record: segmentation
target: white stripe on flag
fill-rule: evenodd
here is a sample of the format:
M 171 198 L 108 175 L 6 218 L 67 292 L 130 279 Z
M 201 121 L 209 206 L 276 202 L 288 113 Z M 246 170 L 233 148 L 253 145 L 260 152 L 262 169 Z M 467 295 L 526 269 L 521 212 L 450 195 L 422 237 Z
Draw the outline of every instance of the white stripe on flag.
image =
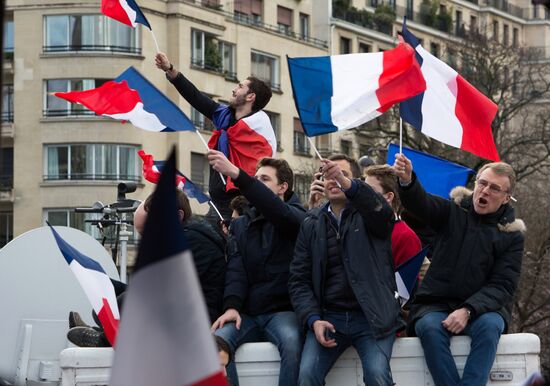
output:
M 399 273 L 400 272 L 395 272 L 395 278 L 399 296 L 401 305 L 402 306 L 409 300 L 410 296 L 410 294 L 408 290 Z
M 135 22 L 136 20 L 136 14 L 135 10 L 130 7 L 126 0 L 119 0 L 119 3 L 126 13 L 133 27 L 136 27 L 137 23 Z
M 161 123 L 157 116 L 144 110 L 144 106 L 142 102 L 138 102 L 134 108 L 130 112 L 117 114 L 103 114 L 106 116 L 119 120 L 126 120 L 130 121 L 133 125 L 137 127 L 148 131 L 159 132 L 165 129 L 167 127 Z
M 265 138 L 271 147 L 273 152 L 272 157 L 274 156 L 277 149 L 277 141 L 269 117 L 264 111 L 259 111 L 254 114 L 243 119 L 244 122 L 253 130 L 260 135 Z
M 217 352 L 209 327 L 208 316 L 191 253 L 187 251 L 148 265 L 135 273 L 131 282 L 125 299 L 124 312 L 118 334 L 116 351 L 110 385 L 115 386 L 188 385 L 208 377 L 220 371 L 220 366 Z

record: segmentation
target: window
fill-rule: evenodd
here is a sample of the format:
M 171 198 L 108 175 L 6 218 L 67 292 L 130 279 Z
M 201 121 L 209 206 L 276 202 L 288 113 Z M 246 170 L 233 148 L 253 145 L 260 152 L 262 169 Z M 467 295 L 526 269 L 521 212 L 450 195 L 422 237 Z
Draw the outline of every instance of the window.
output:
M 13 236 L 13 212 L 3 211 L 0 214 L 0 248 L 6 245 L 10 241 L 12 240 Z
M 294 186 L 293 190 L 299 198 L 302 204 L 307 205 L 309 198 L 309 194 L 310 186 L 312 182 L 312 177 L 307 175 L 295 174 L 294 177 Z
M 463 36 L 462 31 L 463 31 L 462 12 L 457 10 L 455 14 L 456 16 L 456 21 L 455 30 L 456 28 L 455 34 L 458 36 Z
M 343 37 L 341 37 L 340 40 L 340 54 L 347 54 L 351 53 L 351 40 L 347 38 Z
M 512 43 L 514 47 L 518 47 L 519 45 L 519 32 L 518 28 L 513 27 L 513 38 Z
M 46 117 L 75 116 L 90 115 L 94 115 L 96 114 L 79 104 L 74 104 L 50 94 L 56 92 L 81 91 L 96 88 L 100 86 L 108 80 L 104 79 L 80 79 L 76 80 L 72 79 L 54 79 L 45 81 L 45 93 L 44 97 L 45 101 L 45 108 L 43 114 Z
M 125 53 L 140 54 L 141 52 L 139 45 L 137 29 L 132 28 L 113 19 L 100 15 L 53 15 L 44 17 L 45 30 L 44 37 L 44 45 L 43 49 L 45 53 L 75 51 L 105 51 Z
M 197 110 L 195 108 L 191 107 L 191 120 L 196 127 L 200 129 L 210 131 L 214 131 L 215 129 L 213 122 L 202 114 Z
M 439 58 L 440 54 L 440 45 L 434 42 L 431 42 L 430 45 L 430 51 L 432 55 Z
M 5 21 L 4 26 L 4 32 L 3 47 L 4 57 L 12 59 L 13 58 L 14 44 L 14 24 L 12 20 L 8 21 Z
M 378 5 L 378 0 L 370 0 L 370 6 L 374 8 L 376 8 Z
M 473 15 L 471 15 L 470 18 L 470 31 L 472 32 L 476 32 L 476 34 L 478 30 L 477 17 Z
M 453 49 L 449 47 L 447 49 L 447 59 L 449 66 L 453 67 L 451 68 L 456 68 L 457 62 L 456 51 Z
M 9 122 L 14 122 L 14 115 L 13 108 L 14 110 L 13 100 L 14 92 L 13 85 L 2 85 L 2 123 Z
M 252 70 L 252 75 L 257 77 L 270 85 L 272 89 L 280 90 L 279 69 L 279 58 L 275 56 L 254 51 L 253 50 L 251 54 Z
M 359 45 L 359 53 L 368 53 L 372 52 L 372 45 L 365 43 L 360 42 Z
M 277 6 L 277 25 L 280 32 L 287 34 L 292 34 L 292 9 L 280 6 Z
M 234 11 L 235 19 L 242 22 L 249 23 L 253 24 L 262 22 L 262 0 L 234 0 Z
M 351 141 L 342 139 L 340 142 L 340 152 L 343 154 L 350 156 L 352 156 L 352 145 Z
M 11 191 L 13 188 L 13 175 L 14 171 L 13 166 L 13 146 L 8 148 L 0 148 L 0 191 Z
M 280 118 L 280 114 L 267 111 L 264 110 L 268 116 L 271 122 L 272 127 L 273 127 L 276 138 L 277 145 L 277 149 L 276 150 L 280 152 L 284 150 L 282 149 L 281 144 L 281 131 Z
M 492 25 L 493 33 L 493 38 L 494 40 L 498 40 L 499 38 L 499 25 L 498 21 L 493 21 Z
M 413 21 L 414 15 L 414 1 L 412 0 L 407 0 L 406 3 L 406 14 L 408 20 Z
M 509 43 L 509 26 L 505 24 L 504 26 L 503 24 L 503 43 L 506 47 Z
M 294 128 L 293 132 L 294 138 L 293 136 L 294 145 L 293 147 L 294 153 L 301 155 L 310 155 L 310 144 L 304 132 L 303 128 L 299 119 L 295 117 L 293 123 Z
M 307 39 L 310 35 L 310 30 L 309 32 L 310 27 L 309 22 L 309 15 L 302 13 L 299 14 L 300 32 L 300 38 L 305 39 Z
M 320 154 L 324 156 L 329 155 L 330 155 L 332 151 L 331 146 L 331 138 L 330 134 L 325 134 L 323 135 L 317 136 L 315 137 L 316 143 L 316 147 Z
M 45 151 L 44 180 L 117 180 L 121 179 L 125 180 L 136 181 L 140 181 L 140 174 L 138 174 L 137 147 L 130 145 L 106 144 L 61 144 L 59 145 L 49 145 L 45 146 Z
M 215 35 L 196 30 L 192 30 L 192 65 L 198 67 L 222 73 L 232 79 L 236 79 L 235 66 L 235 45 L 217 39 Z
M 204 192 L 208 192 L 209 176 L 209 165 L 206 158 L 204 154 L 196 153 L 191 152 L 191 180 Z
M 101 241 L 105 237 L 107 243 L 114 243 L 117 237 L 116 226 L 104 226 L 102 232 L 96 225 L 91 223 L 90 220 L 98 220 L 102 219 L 104 215 L 100 213 L 79 213 L 75 212 L 74 208 L 54 208 L 44 210 L 44 220 L 49 222 L 53 226 L 65 226 L 78 229 L 90 235 L 96 239 Z M 139 238 L 134 228 L 133 234 L 129 239 L 129 244 L 135 244 Z M 133 213 L 125 213 L 118 216 L 124 215 L 125 220 L 133 220 Z M 131 231 L 133 227 L 129 225 L 128 230 Z M 108 219 L 115 219 L 112 215 Z
M 201 3 L 204 6 L 209 8 L 218 9 L 222 9 L 222 5 L 220 4 L 220 0 L 202 0 Z

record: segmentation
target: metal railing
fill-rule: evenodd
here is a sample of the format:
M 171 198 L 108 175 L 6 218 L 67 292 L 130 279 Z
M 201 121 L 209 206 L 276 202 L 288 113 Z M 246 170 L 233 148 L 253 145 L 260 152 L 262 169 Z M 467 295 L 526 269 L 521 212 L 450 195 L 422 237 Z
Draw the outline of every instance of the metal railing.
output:
M 108 52 L 119 53 L 134 54 L 138 55 L 141 54 L 141 48 L 137 47 L 122 46 L 112 45 L 51 45 L 47 46 L 43 46 L 43 52 L 46 53 L 74 52 Z
M 236 72 L 233 72 L 225 70 L 220 66 L 216 66 L 208 63 L 204 61 L 195 59 L 191 59 L 191 64 L 193 67 L 207 70 L 219 73 L 219 74 L 224 75 L 225 78 L 229 80 L 237 80 L 237 76 Z
M 93 111 L 85 109 L 46 109 L 42 111 L 44 117 L 70 117 L 91 116 L 97 116 Z
M 209 131 L 214 131 L 215 129 L 214 124 L 209 120 L 206 119 L 208 118 L 204 118 L 204 120 L 200 121 L 202 120 L 193 119 L 192 122 L 196 127 L 202 130 Z
M 14 121 L 14 114 L 13 110 L 9 110 L 7 111 L 2 111 L 1 118 L 1 122 L 4 123 L 13 123 Z
M 12 189 L 13 189 L 13 175 L 9 175 L 7 176 L 0 176 L 0 191 L 8 191 Z
M 63 173 L 59 174 L 49 174 L 43 175 L 43 181 L 56 181 L 71 180 L 104 181 L 119 180 L 140 182 L 141 176 L 137 175 L 125 174 L 97 174 L 75 173 Z

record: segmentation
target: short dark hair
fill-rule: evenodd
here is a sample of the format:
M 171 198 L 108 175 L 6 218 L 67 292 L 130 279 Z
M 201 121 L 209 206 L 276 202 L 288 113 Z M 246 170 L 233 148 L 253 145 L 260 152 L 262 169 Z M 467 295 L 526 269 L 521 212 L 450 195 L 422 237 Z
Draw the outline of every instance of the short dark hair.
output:
M 258 111 L 262 109 L 267 105 L 270 100 L 272 96 L 272 92 L 270 86 L 263 81 L 258 78 L 250 75 L 247 79 L 249 82 L 248 89 L 249 87 L 249 93 L 254 93 L 256 97 L 252 108 L 254 112 Z
M 192 212 L 189 200 L 187 196 L 182 190 L 176 189 L 176 200 L 177 210 L 181 210 L 184 212 L 184 216 L 182 220 L 182 223 L 188 220 L 192 216 Z M 153 194 L 150 194 L 146 199 L 144 203 L 144 208 L 147 213 L 149 210 Z
M 218 351 L 222 351 L 227 353 L 229 358 L 228 357 L 229 361 L 227 362 L 232 362 L 234 358 L 233 357 L 234 354 L 229 345 L 224 339 L 214 334 L 214 338 L 217 346 Z
M 328 160 L 335 161 L 343 160 L 347 161 L 350 165 L 351 170 L 353 179 L 354 178 L 360 178 L 361 176 L 361 171 L 359 166 L 356 160 L 353 158 L 347 155 L 343 154 L 335 154 L 329 157 L 328 156 Z
M 237 212 L 239 216 L 243 215 L 250 205 L 249 201 L 243 195 L 239 195 L 237 196 L 231 200 L 230 205 L 230 209 Z
M 287 161 L 283 159 L 279 159 L 271 158 L 266 157 L 261 159 L 257 164 L 256 171 L 261 167 L 268 166 L 273 167 L 276 171 L 276 175 L 279 185 L 285 182 L 288 184 L 288 188 L 284 195 L 284 200 L 286 201 L 291 197 L 293 188 L 293 172 L 290 166 Z
M 403 210 L 398 192 L 398 183 L 392 167 L 388 165 L 373 165 L 365 168 L 365 177 L 374 177 L 379 181 L 381 186 L 384 193 L 392 192 L 394 195 L 392 202 L 392 208 L 399 216 Z

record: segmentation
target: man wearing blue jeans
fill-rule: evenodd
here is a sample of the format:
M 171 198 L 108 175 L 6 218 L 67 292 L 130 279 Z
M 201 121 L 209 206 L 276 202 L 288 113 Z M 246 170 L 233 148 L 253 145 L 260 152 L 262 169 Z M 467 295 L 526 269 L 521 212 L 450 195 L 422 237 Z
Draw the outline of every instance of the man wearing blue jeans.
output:
M 303 339 L 296 315 L 292 309 L 287 287 L 290 263 L 300 224 L 305 216 L 305 211 L 296 195 L 292 192 L 293 182 L 293 171 L 285 160 L 264 158 L 258 162 L 255 178 L 251 177 L 228 161 L 224 154 L 211 149 L 208 153 L 209 161 L 214 170 L 232 178 L 235 184 L 250 203 L 253 208 L 234 220 L 230 227 L 228 246 L 228 260 L 223 305 L 224 313 L 211 325 L 216 335 L 222 337 L 234 352 L 242 344 L 247 342 L 270 341 L 277 346 L 281 359 L 279 386 L 293 386 L 297 384 L 299 364 L 303 343 Z M 232 385 L 238 386 L 238 379 L 234 362 L 228 366 L 228 377 Z
M 358 179 L 360 171 L 356 161 L 345 155 L 335 155 L 323 161 L 324 194 L 329 203 L 309 211 L 300 229 L 290 270 L 289 290 L 293 305 L 303 326 L 308 328 L 300 369 L 299 386 L 324 385 L 325 377 L 340 355 L 351 345 L 356 349 L 362 362 L 364 383 L 369 386 L 388 386 L 393 385 L 390 367 L 390 359 L 396 331 L 404 326 L 400 316 L 391 250 L 391 242 L 393 211 L 383 196 Z
M 486 386 L 495 356 L 500 335 L 506 330 L 510 319 L 512 299 L 519 280 L 524 241 L 525 226 L 521 220 L 515 219 L 514 210 L 509 203 L 515 187 L 515 174 L 510 165 L 502 162 L 486 164 L 477 172 L 475 188 L 473 192 L 463 188 L 452 189 L 451 201 L 426 193 L 412 171 L 412 164 L 403 154 L 397 154 L 394 166 L 395 173 L 399 178 L 399 194 L 404 207 L 436 232 L 430 268 L 417 291 L 410 308 L 411 332 L 416 332 L 422 343 L 428 367 L 437 386 Z M 471 336 L 471 348 L 461 377 L 458 372 L 449 348 L 451 336 L 460 334 Z

